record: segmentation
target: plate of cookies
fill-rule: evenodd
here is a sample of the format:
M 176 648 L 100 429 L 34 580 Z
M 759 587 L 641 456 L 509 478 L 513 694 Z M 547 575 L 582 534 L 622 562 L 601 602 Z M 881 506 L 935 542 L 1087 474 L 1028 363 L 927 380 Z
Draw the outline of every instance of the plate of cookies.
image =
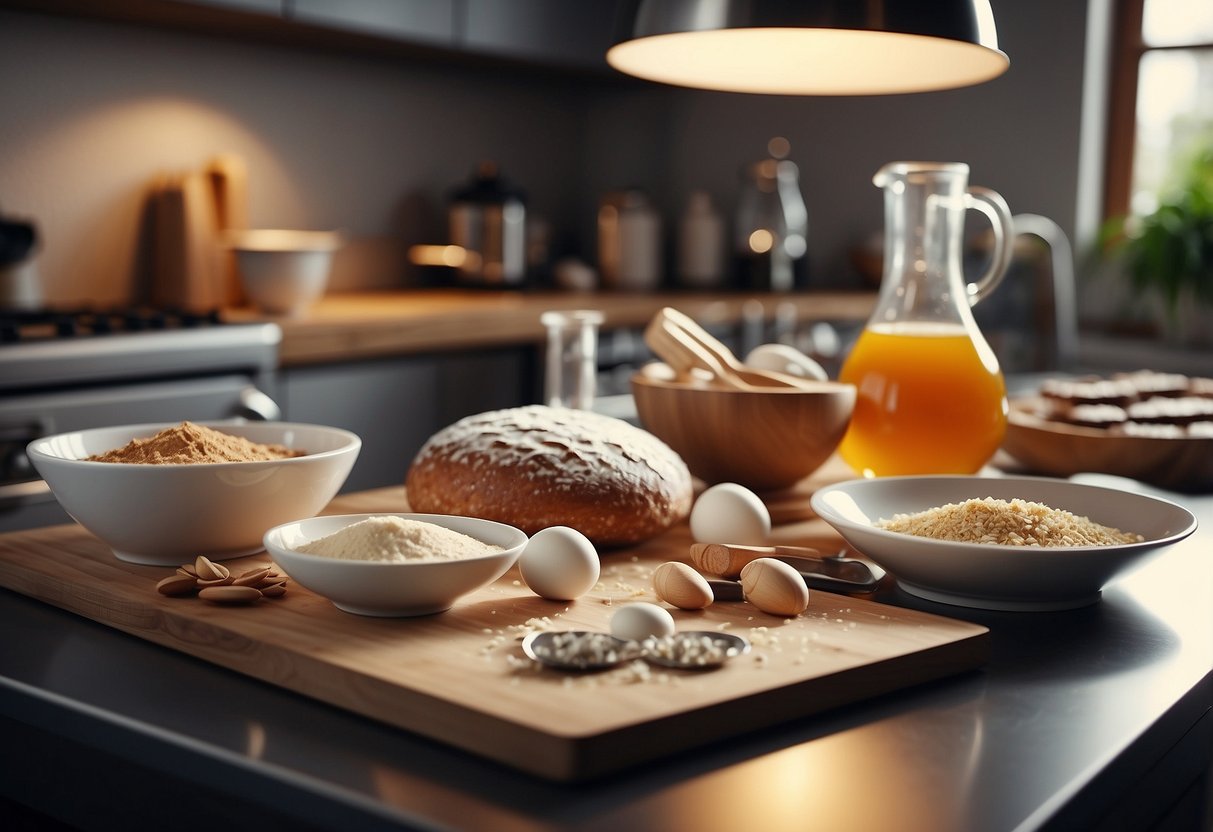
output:
M 1003 449 L 1031 471 L 1058 476 L 1068 476 L 1087 471 L 1128 477 L 1166 489 L 1187 492 L 1213 492 L 1213 379 L 1144 370 L 1113 375 L 1046 379 L 1034 395 L 1012 400 Z

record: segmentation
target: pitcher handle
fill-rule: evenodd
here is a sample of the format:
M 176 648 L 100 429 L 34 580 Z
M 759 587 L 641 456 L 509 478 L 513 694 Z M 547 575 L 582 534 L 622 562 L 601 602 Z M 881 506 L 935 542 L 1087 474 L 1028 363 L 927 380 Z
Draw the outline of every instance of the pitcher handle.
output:
M 970 305 L 975 305 L 993 291 L 1001 281 L 1010 266 L 1014 241 L 1012 217 L 1007 203 L 1000 194 L 988 188 L 974 186 L 967 189 L 966 207 L 980 211 L 986 215 L 990 221 L 994 235 L 994 248 L 992 261 L 988 269 L 980 278 L 965 287 Z

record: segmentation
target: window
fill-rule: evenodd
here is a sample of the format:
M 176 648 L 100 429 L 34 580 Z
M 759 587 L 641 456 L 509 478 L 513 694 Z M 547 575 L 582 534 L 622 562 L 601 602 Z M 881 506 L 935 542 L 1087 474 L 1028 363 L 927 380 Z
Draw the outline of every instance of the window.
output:
M 1199 151 L 1213 148 L 1213 3 L 1208 0 L 1117 0 L 1112 82 L 1104 216 L 1147 215 L 1156 208 L 1160 200 L 1176 190 Z

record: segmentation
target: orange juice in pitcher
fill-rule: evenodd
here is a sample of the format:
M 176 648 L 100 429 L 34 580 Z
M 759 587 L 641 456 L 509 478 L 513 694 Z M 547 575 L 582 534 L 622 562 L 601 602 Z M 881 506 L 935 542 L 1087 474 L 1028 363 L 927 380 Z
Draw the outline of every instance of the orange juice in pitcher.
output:
M 976 326 L 970 306 L 991 291 L 1005 272 L 1010 257 L 1011 221 L 1003 198 L 985 188 L 967 188 L 967 164 L 899 162 L 884 166 L 873 181 L 885 189 L 886 257 L 880 299 L 868 323 L 842 367 L 838 380 L 856 385 L 858 396 L 850 425 L 838 453 L 858 473 L 867 476 L 977 472 L 994 453 L 1003 439 L 1008 408 L 1004 382 L 996 357 Z M 959 261 L 964 211 L 971 206 L 989 215 L 995 234 L 995 256 L 989 270 L 973 287 L 966 286 Z
M 977 344 L 957 325 L 906 323 L 865 329 L 838 379 L 857 385 L 857 398 L 851 424 L 839 448 L 840 456 L 858 472 L 867 475 L 920 474 L 926 472 L 970 473 L 979 470 L 1001 444 L 1006 424 L 1005 384 L 992 353 L 984 343 Z

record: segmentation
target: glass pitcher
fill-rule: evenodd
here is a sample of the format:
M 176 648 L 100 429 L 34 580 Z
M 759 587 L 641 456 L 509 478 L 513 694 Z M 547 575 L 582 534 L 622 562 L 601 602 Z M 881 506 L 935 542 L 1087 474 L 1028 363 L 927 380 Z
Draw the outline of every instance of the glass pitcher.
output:
M 1009 266 L 1013 241 L 1011 214 L 1002 196 L 988 189 L 968 186 L 969 166 L 962 163 L 892 162 L 879 170 L 872 181 L 885 192 L 885 253 L 882 286 L 876 308 L 840 371 L 839 380 L 856 385 L 857 399 L 851 423 L 838 449 L 844 460 L 863 476 L 951 473 L 964 474 L 977 472 L 997 450 L 1005 433 L 1007 408 L 1005 383 L 994 354 L 975 323 L 970 307 L 994 290 Z M 970 208 L 986 213 L 994 230 L 994 255 L 987 271 L 974 284 L 966 284 L 960 263 L 965 211 Z

